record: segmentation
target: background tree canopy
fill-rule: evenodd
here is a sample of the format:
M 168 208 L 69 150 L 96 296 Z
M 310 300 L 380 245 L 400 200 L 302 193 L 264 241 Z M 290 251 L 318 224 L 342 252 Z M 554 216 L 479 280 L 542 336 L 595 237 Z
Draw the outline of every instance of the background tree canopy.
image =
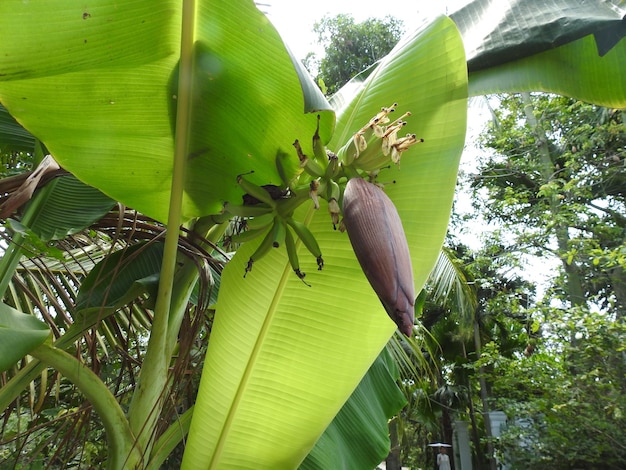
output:
M 404 31 L 402 21 L 390 16 L 381 19 L 373 18 L 357 23 L 351 15 L 343 14 L 333 17 L 326 16 L 314 24 L 314 32 L 318 35 L 317 43 L 324 48 L 324 56 L 320 59 L 313 53 L 309 53 L 303 62 L 309 71 L 315 74 L 320 85 L 326 88 L 325 94 L 332 95 L 337 91 L 353 77 L 385 56 L 396 44 Z

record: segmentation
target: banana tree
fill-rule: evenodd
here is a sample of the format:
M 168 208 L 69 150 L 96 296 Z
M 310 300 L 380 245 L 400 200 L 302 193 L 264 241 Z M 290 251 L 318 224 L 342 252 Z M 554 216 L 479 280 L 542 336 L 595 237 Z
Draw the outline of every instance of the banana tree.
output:
M 211 238 L 221 234 L 220 224 L 231 214 L 251 215 L 258 207 L 241 200 L 246 193 L 272 209 L 272 237 L 293 249 L 264 249 L 270 228 L 240 248 L 223 273 L 215 320 L 183 462 L 186 468 L 292 468 L 301 463 L 352 392 L 395 329 L 361 271 L 346 235 L 332 229 L 335 206 L 348 177 L 376 178 L 384 187 L 399 212 L 411 251 L 415 287 L 422 286 L 437 256 L 446 228 L 465 128 L 467 77 L 463 43 L 453 22 L 440 17 L 407 37 L 348 97 L 335 114 L 287 51 L 269 22 L 247 0 L 234 5 L 208 1 L 133 2 L 123 7 L 111 0 L 78 6 L 68 0 L 57 0 L 43 4 L 4 1 L 0 7 L 2 43 L 0 101 L 24 127 L 39 139 L 66 170 L 108 196 L 168 225 L 152 330 L 139 383 L 126 419 L 94 377 L 71 361 L 58 339 L 52 346 L 31 323 L 20 328 L 28 334 L 33 331 L 31 354 L 85 385 L 83 391 L 102 413 L 112 445 L 109 467 L 157 467 L 168 444 L 181 440 L 189 426 L 191 411 L 160 437 L 155 434 L 157 417 L 171 383 L 167 374 L 182 319 L 181 306 L 188 299 L 196 272 L 177 269 L 176 246 L 181 223 Z M 425 141 L 407 150 L 399 167 L 351 165 L 360 136 L 373 130 L 370 119 L 396 101 L 400 112 L 411 111 L 406 130 Z M 310 158 L 325 146 L 339 155 L 346 168 L 336 174 L 324 157 Z M 286 202 L 265 195 L 274 186 L 295 206 L 276 216 L 273 207 Z M 321 193 L 320 209 L 305 196 L 314 189 Z M 4 326 L 17 312 L 0 312 Z M 406 149 L 397 138 L 395 158 Z M 10 335 L 18 327 L 12 323 L 3 331 Z M 321 189 L 309 185 L 322 178 Z

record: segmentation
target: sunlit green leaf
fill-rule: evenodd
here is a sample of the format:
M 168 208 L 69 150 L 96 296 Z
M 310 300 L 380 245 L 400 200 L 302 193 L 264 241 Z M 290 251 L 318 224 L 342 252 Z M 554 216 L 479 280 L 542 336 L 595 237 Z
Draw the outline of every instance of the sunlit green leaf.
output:
M 503 2 L 494 2 L 487 0 L 476 0 L 450 15 L 459 27 L 465 44 L 470 74 L 470 96 L 502 92 L 543 91 L 571 96 L 601 105 L 613 107 L 626 107 L 626 81 L 624 77 L 624 64 L 626 60 L 626 9 L 606 0 L 575 2 L 564 0 L 537 1 L 531 0 L 518 0 Z

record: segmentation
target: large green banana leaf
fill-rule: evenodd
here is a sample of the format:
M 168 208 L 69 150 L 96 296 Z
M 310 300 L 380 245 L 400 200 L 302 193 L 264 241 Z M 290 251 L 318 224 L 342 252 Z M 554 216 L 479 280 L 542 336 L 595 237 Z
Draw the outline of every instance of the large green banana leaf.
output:
M 254 265 L 254 269 L 243 279 L 246 263 L 257 244 L 243 245 L 223 273 L 215 320 L 183 463 L 183 468 L 293 468 L 300 463 L 339 410 L 395 329 L 362 274 L 346 235 L 332 229 L 326 206 L 317 211 L 309 207 L 302 207 L 295 216 L 307 222 L 320 244 L 326 263 L 323 271 L 317 271 L 315 260 L 301 245 L 299 251 L 302 269 L 307 273 L 308 288 L 293 274 L 285 253 L 276 249 Z M 440 18 L 408 38 L 393 51 L 363 85 L 359 94 L 339 113 L 337 131 L 331 145 L 335 150 L 370 119 L 382 106 L 397 102 L 399 111 L 411 110 L 408 131 L 416 131 L 426 142 L 406 152 L 399 167 L 383 171 L 380 181 L 397 181 L 385 187 L 400 212 L 411 248 L 417 287 L 423 284 L 437 256 L 446 230 L 466 123 L 466 70 L 462 44 L 454 25 L 448 18 Z
M 0 155 L 12 152 L 32 152 L 35 145 L 35 140 L 33 136 L 21 126 L 14 119 L 3 106 L 0 105 Z
M 113 198 L 157 220 L 166 221 L 173 164 L 175 111 L 177 98 L 177 68 L 181 38 L 181 0 L 137 0 L 121 3 L 116 0 L 97 0 L 86 4 L 68 0 L 37 2 L 8 0 L 0 2 L 0 101 L 21 124 L 44 143 L 62 167 Z M 302 113 L 329 107 L 316 87 L 300 83 L 299 75 L 287 50 L 266 17 L 257 10 L 252 1 L 225 2 L 197 1 L 194 40 L 195 68 L 183 215 L 187 218 L 220 212 L 223 200 L 239 200 L 242 192 L 236 185 L 236 174 L 254 171 L 253 180 L 261 184 L 281 182 L 274 165 L 276 151 L 293 152 L 292 143 L 298 137 L 308 151 L 318 115 Z M 335 120 L 332 112 L 322 112 L 321 137 L 327 142 Z
M 624 75 L 626 60 L 626 7 L 620 7 L 608 0 L 597 0 L 581 2 L 568 0 L 513 0 L 497 2 L 489 0 L 475 0 L 451 15 L 462 35 L 466 50 L 469 72 L 470 96 L 501 92 L 544 91 L 562 94 L 609 107 L 626 107 L 626 82 Z

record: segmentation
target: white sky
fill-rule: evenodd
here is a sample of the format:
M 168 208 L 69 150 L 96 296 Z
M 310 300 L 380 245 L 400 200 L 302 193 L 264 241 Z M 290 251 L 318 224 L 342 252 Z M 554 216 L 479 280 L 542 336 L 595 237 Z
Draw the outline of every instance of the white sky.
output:
M 406 31 L 410 31 L 429 17 L 454 11 L 460 5 L 465 4 L 469 0 L 391 0 L 386 2 L 379 0 L 319 0 L 311 1 L 289 0 L 257 0 L 260 9 L 268 13 L 268 16 L 296 57 L 302 60 L 309 51 L 319 52 L 315 45 L 315 36 L 312 31 L 314 23 L 326 15 L 335 16 L 342 13 L 352 15 L 357 22 L 373 17 L 380 18 L 390 15 L 402 20 Z

